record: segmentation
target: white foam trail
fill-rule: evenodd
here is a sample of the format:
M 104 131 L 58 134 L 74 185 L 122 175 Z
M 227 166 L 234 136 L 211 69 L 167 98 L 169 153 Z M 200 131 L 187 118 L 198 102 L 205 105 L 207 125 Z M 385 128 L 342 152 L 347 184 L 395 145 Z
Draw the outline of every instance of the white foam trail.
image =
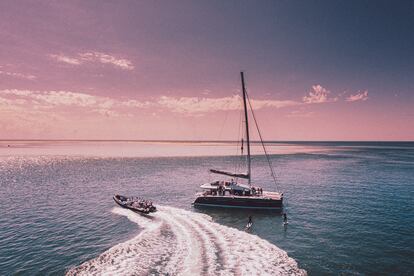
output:
M 144 229 L 134 238 L 111 248 L 97 257 L 69 270 L 66 275 L 146 275 L 150 274 L 161 275 L 294 275 L 306 275 L 306 271 L 298 268 L 297 263 L 282 250 L 270 243 L 254 235 L 215 223 L 206 215 L 170 207 L 160 206 L 151 219 L 128 210 L 117 207 L 111 211 L 124 216 Z

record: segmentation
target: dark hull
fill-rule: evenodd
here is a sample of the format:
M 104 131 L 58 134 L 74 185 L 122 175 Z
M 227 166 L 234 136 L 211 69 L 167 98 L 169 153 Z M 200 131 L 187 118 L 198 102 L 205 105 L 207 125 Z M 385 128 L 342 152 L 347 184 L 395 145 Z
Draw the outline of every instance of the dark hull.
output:
M 126 204 L 125 203 L 125 202 L 121 200 L 121 197 L 125 198 L 125 197 L 117 195 L 116 194 L 113 198 L 116 203 L 120 206 L 127 209 L 144 214 L 148 214 L 152 212 L 155 212 L 155 210 L 153 211 L 151 211 L 147 209 L 143 208 L 139 208 Z
M 260 209 L 281 209 L 283 206 L 283 199 L 274 199 L 258 197 L 247 197 L 216 196 L 199 196 L 194 202 L 194 206 L 209 206 L 214 207 L 237 208 Z

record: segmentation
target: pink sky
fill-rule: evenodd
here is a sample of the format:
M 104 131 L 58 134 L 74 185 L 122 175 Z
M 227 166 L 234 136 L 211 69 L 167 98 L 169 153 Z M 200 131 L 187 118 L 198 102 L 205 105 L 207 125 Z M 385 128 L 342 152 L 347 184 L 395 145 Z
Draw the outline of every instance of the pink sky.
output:
M 327 51 L 315 52 L 304 39 L 301 49 L 296 36 L 279 29 L 262 30 L 268 25 L 259 15 L 254 23 L 239 29 L 238 24 L 244 24 L 238 13 L 244 14 L 244 10 L 228 10 L 206 4 L 182 3 L 178 5 L 163 5 L 157 1 L 151 4 L 136 3 L 129 5 L 122 3 L 44 2 L 38 3 L 6 1 L 0 7 L 0 139 L 139 139 L 234 140 L 238 138 L 238 125 L 241 105 L 239 71 L 245 69 L 248 89 L 265 140 L 414 140 L 414 121 L 411 73 L 392 74 L 393 67 L 376 70 L 374 59 L 357 59 L 348 53 L 352 66 L 339 55 L 330 55 Z M 286 40 L 272 41 L 266 31 Z M 401 64 L 398 70 L 412 65 Z

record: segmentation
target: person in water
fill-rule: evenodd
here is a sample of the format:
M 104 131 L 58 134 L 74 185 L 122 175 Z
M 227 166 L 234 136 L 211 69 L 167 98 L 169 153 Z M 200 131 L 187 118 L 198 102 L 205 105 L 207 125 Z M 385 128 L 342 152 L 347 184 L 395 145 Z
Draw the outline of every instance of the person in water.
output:
M 248 225 L 254 223 L 252 222 L 252 218 L 251 214 L 248 218 Z
M 287 215 L 285 212 L 283 215 L 283 220 L 286 225 L 287 222 Z

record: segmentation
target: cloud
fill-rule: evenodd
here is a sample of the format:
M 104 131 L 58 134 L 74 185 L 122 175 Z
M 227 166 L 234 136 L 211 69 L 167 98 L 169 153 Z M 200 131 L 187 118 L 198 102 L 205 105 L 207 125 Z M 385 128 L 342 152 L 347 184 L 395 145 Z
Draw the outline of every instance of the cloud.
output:
M 39 103 L 50 106 L 52 105 L 57 106 L 75 106 L 86 107 L 95 105 L 99 100 L 103 100 L 106 98 L 102 97 L 94 96 L 82 93 L 73 92 L 67 91 L 37 91 L 25 90 L 9 89 L 4 90 L 0 90 L 0 95 L 5 95 L 14 96 L 27 99 L 34 100 L 39 104 Z
M 229 97 L 216 98 L 196 97 L 178 97 L 180 98 L 166 96 L 162 96 L 158 99 L 157 104 L 162 107 L 169 109 L 173 112 L 180 113 L 197 114 L 210 112 L 225 111 L 240 110 L 242 107 L 242 98 L 238 95 L 234 95 Z M 252 106 L 256 110 L 268 107 L 280 108 L 285 107 L 298 105 L 303 104 L 295 101 L 285 100 L 257 100 L 251 99 Z
M 350 96 L 346 98 L 346 101 L 350 102 L 359 101 L 366 101 L 368 98 L 368 91 L 366 90 L 367 91 L 359 92 L 358 93 L 354 95 L 350 95 Z
M 139 107 L 137 108 L 147 107 L 153 104 L 147 101 L 145 102 L 141 102 L 136 100 L 130 99 L 131 100 L 123 101 L 122 104 L 123 106 L 128 107 Z
M 85 52 L 87 53 L 83 53 L 79 54 L 82 60 L 87 61 L 96 61 L 105 64 L 110 64 L 116 67 L 118 67 L 125 70 L 133 70 L 134 68 L 132 62 L 126 59 L 122 59 L 116 58 L 115 57 L 104 53 L 98 52 Z
M 161 96 L 150 101 L 140 101 L 136 99 L 119 99 L 88 94 L 87 93 L 68 91 L 41 91 L 10 89 L 0 90 L 0 107 L 4 107 L 27 108 L 33 110 L 45 110 L 61 112 L 93 112 L 107 116 L 119 116 L 124 115 L 129 116 L 133 113 L 135 109 L 152 108 L 151 112 L 157 110 L 183 114 L 185 115 L 200 116 L 208 113 L 222 111 L 234 111 L 242 109 L 242 98 L 238 95 L 217 98 L 207 97 L 183 97 Z M 251 99 L 253 109 L 258 110 L 266 108 L 278 108 L 299 107 L 301 111 L 291 111 L 287 117 L 308 117 L 314 114 L 312 111 L 303 111 L 302 107 L 308 106 L 312 104 L 317 104 L 337 101 L 338 98 L 333 98 L 328 95 L 331 93 L 320 85 L 314 85 L 311 92 L 306 96 L 301 99 L 304 101 L 265 99 Z M 366 100 L 369 92 L 365 91 L 349 97 L 345 100 L 350 101 Z
M 319 85 L 313 85 L 311 90 L 308 95 L 303 97 L 303 102 L 308 104 L 317 103 L 321 103 L 332 102 L 337 100 L 337 98 L 329 98 L 330 91 L 318 84 Z
M 80 65 L 86 62 L 92 62 L 96 63 L 96 62 L 104 64 L 108 64 L 120 69 L 127 70 L 133 70 L 135 65 L 129 60 L 121 58 L 117 58 L 111 55 L 100 52 L 90 51 L 92 52 L 78 53 L 75 57 L 71 57 L 60 54 L 54 54 L 48 55 L 53 59 L 57 61 L 73 65 Z
M 0 90 L 0 107 L 17 108 L 22 108 L 38 110 L 53 110 L 60 112 L 67 110 L 69 111 L 80 110 L 87 112 L 95 112 L 109 116 L 110 115 L 120 114 L 125 111 L 129 113 L 128 109 L 139 108 L 145 108 L 151 104 L 148 102 L 140 102 L 136 100 L 120 100 L 111 98 L 92 95 L 84 93 L 67 91 L 36 91 L 28 90 L 7 89 L 3 90 Z
M 280 108 L 295 106 L 303 104 L 300 102 L 289 100 L 256 100 L 252 99 L 251 102 L 254 109 L 259 109 L 267 107 L 271 107 Z
M 50 54 L 49 56 L 53 59 L 59 62 L 65 63 L 73 65 L 80 65 L 81 63 L 81 61 L 79 59 L 70 57 L 64 55 L 58 54 L 60 55 L 54 54 Z
M 10 89 L 0 90 L 0 97 L 3 101 L 3 104 L 20 106 L 24 105 L 25 107 L 40 110 L 48 110 L 69 108 L 73 111 L 76 108 L 81 108 L 101 114 L 117 114 L 128 113 L 131 109 L 151 107 L 176 113 L 195 115 L 200 115 L 211 112 L 241 110 L 242 106 L 242 100 L 239 95 L 235 95 L 228 97 L 217 98 L 195 97 L 178 97 L 162 96 L 152 101 L 141 101 L 134 99 L 128 99 L 122 100 L 106 97 L 92 95 L 84 93 L 68 91 L 39 91 Z M 300 105 L 304 103 L 287 100 L 259 100 L 251 99 L 252 106 L 256 110 L 266 108 L 281 108 L 291 106 Z
M 169 109 L 173 112 L 182 113 L 202 113 L 219 111 L 230 110 L 236 110 L 240 109 L 240 96 L 236 95 L 230 97 L 216 98 L 185 97 L 175 98 L 177 97 L 162 96 L 158 99 L 157 104 L 162 107 Z
M 311 117 L 316 113 L 312 111 L 300 110 L 294 110 L 290 112 L 286 115 L 286 117 L 293 118 L 307 118 Z
M 11 72 L 0 70 L 0 75 L 3 75 L 11 77 L 22 78 L 20 79 L 35 80 L 36 78 L 36 76 L 30 74 L 26 74 L 15 72 Z

